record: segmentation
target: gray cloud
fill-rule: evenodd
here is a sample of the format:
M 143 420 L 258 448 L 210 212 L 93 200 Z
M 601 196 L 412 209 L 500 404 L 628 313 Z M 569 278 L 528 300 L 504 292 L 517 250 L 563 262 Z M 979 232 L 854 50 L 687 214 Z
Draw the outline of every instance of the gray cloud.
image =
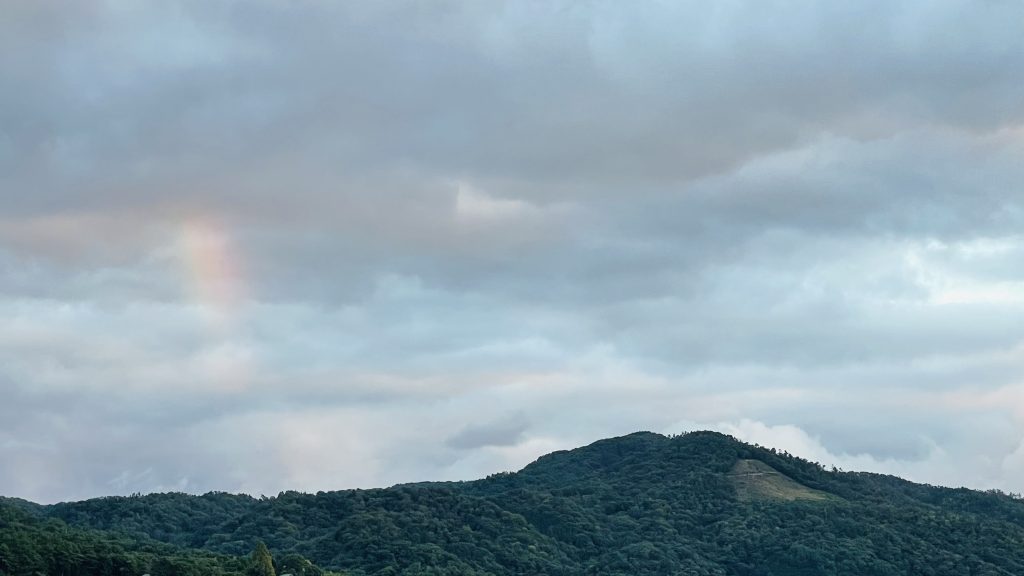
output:
M 1024 286 L 1024 199 L 1019 159 L 1024 147 L 1024 45 L 1016 25 L 1023 9 L 1013 3 L 949 1 L 796 6 L 790 3 L 680 4 L 441 2 L 421 6 L 190 2 L 164 4 L 36 3 L 14 6 L 0 28 L 0 428 L 0 493 L 46 500 L 150 490 L 312 490 L 479 476 L 523 465 L 542 453 L 637 429 L 717 428 L 836 463 L 904 474 L 919 480 L 1021 490 L 1024 480 L 1022 389 Z
M 445 441 L 447 445 L 456 449 L 472 449 L 491 446 L 501 447 L 506 446 L 514 446 L 522 442 L 524 438 L 524 434 L 528 428 L 528 424 L 523 416 L 519 416 L 513 419 L 505 421 L 489 422 L 477 425 L 469 425 Z

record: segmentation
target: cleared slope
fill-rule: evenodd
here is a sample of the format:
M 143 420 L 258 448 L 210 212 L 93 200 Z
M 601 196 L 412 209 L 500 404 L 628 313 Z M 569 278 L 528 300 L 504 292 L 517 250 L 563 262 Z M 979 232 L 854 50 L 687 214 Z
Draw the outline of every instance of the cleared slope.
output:
M 825 501 L 837 498 L 825 492 L 809 488 L 797 482 L 766 464 L 758 460 L 742 459 L 737 461 L 728 475 L 734 486 L 739 499 L 745 501 L 767 500 L 788 501 L 804 500 L 813 501 Z

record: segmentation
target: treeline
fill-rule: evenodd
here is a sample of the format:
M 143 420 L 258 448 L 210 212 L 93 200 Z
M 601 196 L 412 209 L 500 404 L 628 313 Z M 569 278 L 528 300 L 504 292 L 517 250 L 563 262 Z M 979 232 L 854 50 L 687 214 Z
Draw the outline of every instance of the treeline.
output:
M 189 550 L 154 541 L 144 536 L 136 536 L 71 527 L 59 519 L 39 517 L 23 507 L 7 502 L 0 502 L 0 576 L 140 576 L 144 574 L 155 576 L 276 576 L 280 574 L 291 574 L 295 576 L 339 576 L 322 570 L 300 555 L 290 553 L 276 562 L 265 545 L 259 542 L 250 557 L 237 557 L 200 550 Z
M 307 494 L 289 492 L 263 499 L 220 493 L 195 496 L 172 494 L 100 499 L 39 508 L 37 514 L 81 527 L 117 531 L 137 543 L 156 539 L 174 547 L 243 558 L 263 541 L 279 560 L 274 567 L 298 574 L 297 558 L 356 576 L 413 575 L 687 575 L 691 576 L 898 575 L 946 576 L 1024 574 L 1024 502 L 1002 494 L 917 485 L 893 477 L 827 470 L 817 464 L 717 434 L 701 432 L 671 438 L 645 432 L 603 441 L 576 450 L 554 453 L 513 474 L 497 474 L 476 482 L 409 485 L 377 490 L 356 490 Z M 740 500 L 729 473 L 740 459 L 757 459 L 806 487 L 833 495 L 822 501 Z M 226 560 L 220 570 L 238 569 Z

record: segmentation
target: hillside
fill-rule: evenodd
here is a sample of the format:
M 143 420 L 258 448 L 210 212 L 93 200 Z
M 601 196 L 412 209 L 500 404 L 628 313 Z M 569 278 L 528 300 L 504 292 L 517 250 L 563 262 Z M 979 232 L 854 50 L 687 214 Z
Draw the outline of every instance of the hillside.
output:
M 200 550 L 190 550 L 154 541 L 144 536 L 136 536 L 71 527 L 59 520 L 37 515 L 20 501 L 0 500 L 0 574 L 20 575 L 102 576 L 151 574 L 155 576 L 250 576 L 253 563 L 249 558 L 237 557 Z M 293 555 L 280 558 L 276 566 L 299 576 L 326 576 L 330 574 L 299 557 Z
M 738 499 L 746 501 L 761 500 L 776 500 L 787 501 L 804 500 L 821 501 L 836 497 L 827 493 L 804 486 L 759 460 L 745 459 L 739 459 L 728 475 L 734 486 Z
M 828 471 L 815 464 L 715 433 L 697 432 L 673 438 L 642 432 L 544 456 L 517 473 L 503 473 L 473 482 L 403 485 L 385 489 L 308 493 L 289 492 L 263 499 L 220 493 L 193 496 L 174 494 L 106 498 L 47 506 L 0 504 L 2 508 L 39 522 L 65 522 L 76 529 L 113 531 L 139 542 L 155 540 L 177 548 L 235 557 L 248 554 L 257 541 L 265 541 L 277 557 L 297 553 L 317 564 L 354 575 L 661 575 L 776 576 L 829 574 L 868 575 L 1024 575 L 1024 502 L 1001 494 L 919 485 L 883 475 Z M 0 541 L 0 558 L 20 553 L 8 530 Z

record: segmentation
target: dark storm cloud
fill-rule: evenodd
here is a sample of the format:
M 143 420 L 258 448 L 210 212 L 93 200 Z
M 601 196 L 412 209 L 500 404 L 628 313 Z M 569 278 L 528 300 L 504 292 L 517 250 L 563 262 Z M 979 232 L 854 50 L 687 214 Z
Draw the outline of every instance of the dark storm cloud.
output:
M 904 473 L 928 481 L 1020 488 L 1024 475 L 1021 312 L 1024 307 L 1024 173 L 1024 41 L 1018 29 L 1024 9 L 1010 2 L 632 4 L 594 1 L 334 5 L 323 3 L 18 3 L 0 20 L 0 318 L 0 456 L 14 464 L 0 473 L 0 492 L 47 500 L 136 490 L 313 489 L 475 476 L 522 465 L 538 454 L 615 433 L 708 425 L 848 465 Z

